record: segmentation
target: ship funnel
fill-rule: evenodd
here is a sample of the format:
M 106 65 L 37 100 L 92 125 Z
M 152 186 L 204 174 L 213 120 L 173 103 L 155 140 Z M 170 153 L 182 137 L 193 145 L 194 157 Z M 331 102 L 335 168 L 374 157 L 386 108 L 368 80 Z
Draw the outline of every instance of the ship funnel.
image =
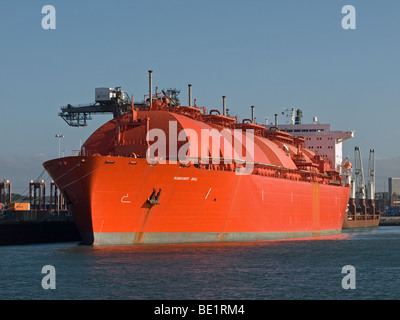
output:
M 301 109 L 297 109 L 296 114 L 295 120 L 295 124 L 301 124 L 302 122 L 302 111 Z
M 251 106 L 251 120 L 254 124 L 254 106 Z
M 149 73 L 149 96 L 150 110 L 152 107 L 152 72 L 154 71 L 150 70 L 148 71 Z
M 188 84 L 188 96 L 189 94 L 188 98 L 189 98 L 188 106 L 191 106 L 192 96 L 192 84 Z
M 275 127 L 278 127 L 278 114 L 275 114 Z
M 223 116 L 226 116 L 226 96 L 222 96 L 223 102 Z

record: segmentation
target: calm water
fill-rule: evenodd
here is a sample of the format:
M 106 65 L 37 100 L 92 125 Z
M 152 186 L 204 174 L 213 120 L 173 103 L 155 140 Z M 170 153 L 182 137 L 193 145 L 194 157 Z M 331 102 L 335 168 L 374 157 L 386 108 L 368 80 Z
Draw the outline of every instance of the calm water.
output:
M 0 247 L 0 299 L 230 299 L 400 299 L 400 227 L 380 227 L 369 230 L 346 231 L 340 236 L 322 240 L 306 240 L 227 244 L 169 245 L 106 247 L 91 247 L 70 243 Z M 41 283 L 44 276 L 41 272 L 44 265 L 53 265 L 56 271 L 56 289 L 43 290 Z M 345 275 L 341 272 L 344 265 L 353 265 L 356 273 L 356 289 L 342 289 L 342 280 Z

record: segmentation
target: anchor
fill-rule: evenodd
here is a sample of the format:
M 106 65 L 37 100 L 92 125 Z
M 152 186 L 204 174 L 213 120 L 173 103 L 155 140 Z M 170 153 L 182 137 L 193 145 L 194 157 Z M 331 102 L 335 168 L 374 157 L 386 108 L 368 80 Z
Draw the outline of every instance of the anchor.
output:
M 158 205 L 160 204 L 159 200 L 161 192 L 161 187 L 158 192 L 158 194 L 155 188 L 153 188 L 153 191 L 151 195 L 147 200 L 147 202 L 151 204 L 152 205 Z

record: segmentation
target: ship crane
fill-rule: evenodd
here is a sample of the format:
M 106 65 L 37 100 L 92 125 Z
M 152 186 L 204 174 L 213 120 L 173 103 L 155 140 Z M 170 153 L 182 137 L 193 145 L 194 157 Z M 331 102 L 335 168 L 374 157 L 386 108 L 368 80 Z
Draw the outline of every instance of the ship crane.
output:
M 113 88 L 95 88 L 95 101 L 93 104 L 76 106 L 69 105 L 61 107 L 61 111 L 59 114 L 68 125 L 76 127 L 87 126 L 87 120 L 91 120 L 91 114 L 97 114 L 112 113 L 114 118 L 126 113 L 129 107 L 133 106 L 133 98 L 131 99 L 128 94 L 120 90 L 120 87 Z M 156 93 L 151 95 L 151 100 L 147 95 L 142 103 L 135 103 L 134 108 L 144 108 L 152 104 L 152 101 L 159 100 L 166 100 L 167 104 L 172 107 L 181 106 L 178 97 L 180 90 L 174 89 L 168 89 L 164 92 L 162 89 L 161 93 L 157 93 L 157 88 Z
M 61 111 L 59 114 L 68 125 L 78 127 L 83 126 L 87 126 L 87 120 L 91 120 L 91 115 L 99 113 L 113 113 L 114 118 L 126 112 L 128 107 L 132 104 L 128 95 L 124 92 L 120 90 L 120 86 L 115 88 L 95 88 L 95 103 L 87 105 L 73 106 L 71 104 L 61 107 Z
M 366 213 L 366 205 L 365 201 L 366 197 L 366 190 L 364 176 L 364 175 L 361 152 L 360 153 L 360 148 L 356 146 L 355 149 L 355 193 L 356 205 L 359 206 L 361 215 Z

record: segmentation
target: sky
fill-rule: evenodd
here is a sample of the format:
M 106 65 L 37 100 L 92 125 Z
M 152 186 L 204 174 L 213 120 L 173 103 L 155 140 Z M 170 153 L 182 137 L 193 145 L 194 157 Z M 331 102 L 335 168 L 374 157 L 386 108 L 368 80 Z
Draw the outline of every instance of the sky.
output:
M 139 102 L 148 91 L 148 70 L 153 70 L 153 88 L 180 88 L 183 105 L 187 103 L 187 84 L 192 84 L 193 97 L 199 106 L 205 106 L 208 110 L 222 107 L 222 95 L 226 96 L 227 108 L 241 119 L 250 117 L 250 105 L 255 105 L 256 120 L 259 124 L 290 107 L 303 109 L 303 123 L 310 123 L 315 115 L 321 123 L 330 123 L 332 130 L 355 131 L 355 137 L 343 143 L 343 155 L 354 161 L 354 146 L 360 146 L 367 171 L 369 150 L 374 148 L 376 159 L 376 191 L 388 191 L 387 177 L 400 177 L 400 18 L 400 1 L 396 0 L 301 0 L 212 0 L 170 0 L 62 1 L 2 0 L 0 4 L 0 179 L 10 179 L 13 193 L 27 193 L 29 180 L 48 178 L 41 164 L 45 161 L 59 156 L 57 133 L 64 136 L 60 142 L 65 155 L 70 155 L 101 125 L 111 119 L 111 115 L 95 115 L 85 128 L 69 127 L 58 115 L 61 105 L 93 103 L 95 87 L 120 87 Z M 41 13 L 44 5 L 51 5 L 56 9 L 55 29 L 42 29 L 42 20 L 48 13 Z M 349 12 L 341 13 L 345 4 L 355 7 L 355 29 L 343 29 L 342 22 Z

